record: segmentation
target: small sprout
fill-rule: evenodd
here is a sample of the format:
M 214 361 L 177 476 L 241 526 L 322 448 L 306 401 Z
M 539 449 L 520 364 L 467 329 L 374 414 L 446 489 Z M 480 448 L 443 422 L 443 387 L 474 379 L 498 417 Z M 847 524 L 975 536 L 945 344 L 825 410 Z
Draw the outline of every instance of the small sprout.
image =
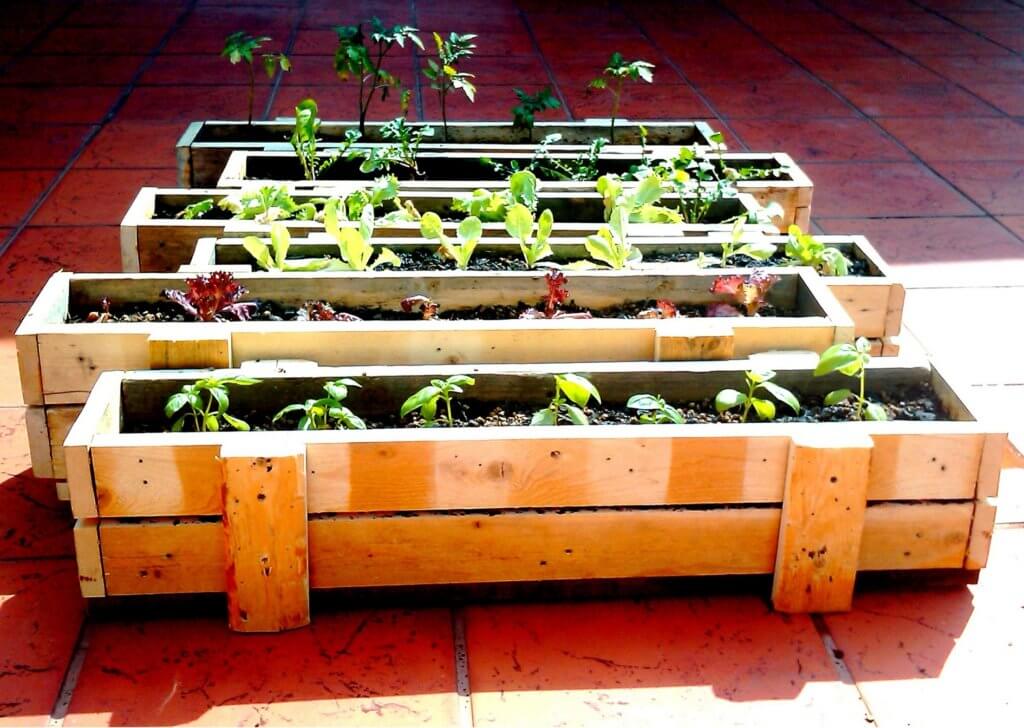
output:
M 101 312 L 92 311 L 87 315 L 86 320 L 89 323 L 104 323 L 112 320 L 112 314 L 110 313 L 111 301 L 108 297 L 102 297 L 100 302 Z
M 547 318 L 553 318 L 559 307 L 569 298 L 569 294 L 566 284 L 567 279 L 563 272 L 557 271 L 548 271 L 545 275 L 545 282 L 547 286 L 547 293 L 544 298 L 544 312 Z
M 639 410 L 638 421 L 645 424 L 684 424 L 685 420 L 679 410 L 666 402 L 661 396 L 648 394 L 638 394 L 630 397 L 626 404 L 627 408 Z
M 165 404 L 164 411 L 167 418 L 176 418 L 171 427 L 171 432 L 181 432 L 187 423 L 191 422 L 192 430 L 199 432 L 213 432 L 220 431 L 223 423 L 238 431 L 249 431 L 250 427 L 245 421 L 228 414 L 229 400 L 228 385 L 249 386 L 260 382 L 256 379 L 239 376 L 228 378 L 219 378 L 212 377 L 202 378 L 191 384 L 184 385 L 179 392 L 171 395 Z
M 422 426 L 431 427 L 438 425 L 437 414 L 438 402 L 443 400 L 446 408 L 446 419 L 448 427 L 454 427 L 454 422 L 451 403 L 454 395 L 464 393 L 463 386 L 471 386 L 475 384 L 475 379 L 465 375 L 453 375 L 444 380 L 438 379 L 433 379 L 430 384 L 410 396 L 402 405 L 400 411 L 400 416 L 404 417 L 417 409 L 424 422 Z
M 745 372 L 747 387 L 746 393 L 731 389 L 724 389 L 718 393 L 715 399 L 716 410 L 720 413 L 742 406 L 740 421 L 745 423 L 752 407 L 760 420 L 770 421 L 776 417 L 776 404 L 771 400 L 756 396 L 759 391 L 763 390 L 791 409 L 797 415 L 800 411 L 800 405 L 794 394 L 787 389 L 771 381 L 777 374 L 771 370 L 756 370 Z
M 433 36 L 437 50 L 437 59 L 427 58 L 427 67 L 422 71 L 430 82 L 430 87 L 438 92 L 443 128 L 444 141 L 448 141 L 447 110 L 446 103 L 448 92 L 455 90 L 462 90 L 470 102 L 475 102 L 476 88 L 470 80 L 474 75 L 459 71 L 456 64 L 472 55 L 476 45 L 472 42 L 477 36 L 473 34 L 464 34 L 450 33 L 447 39 L 435 32 Z
M 678 310 L 673 302 L 662 299 L 658 299 L 654 307 L 644 310 L 637 314 L 637 318 L 646 319 L 670 319 L 678 317 Z
M 483 229 L 479 218 L 472 216 L 466 218 L 459 223 L 457 230 L 457 236 L 454 240 L 444 233 L 442 222 L 439 216 L 433 212 L 423 213 L 420 223 L 421 234 L 428 240 L 437 240 L 440 244 L 439 250 L 443 256 L 453 259 L 460 270 L 467 270 L 476 247 L 482 235 Z
M 243 61 L 247 65 L 249 79 L 248 92 L 248 123 L 252 124 L 255 86 L 254 55 L 264 42 L 270 41 L 271 37 L 263 36 L 252 36 L 242 31 L 238 31 L 227 36 L 221 56 L 227 58 L 233 66 Z M 292 67 L 290 59 L 282 53 L 271 53 L 262 55 L 263 67 L 269 78 L 273 78 L 279 69 L 283 72 L 290 71 Z
M 560 101 L 553 96 L 550 87 L 546 87 L 533 94 L 529 94 L 518 88 L 513 89 L 519 103 L 511 109 L 513 121 L 513 129 L 525 130 L 528 135 L 529 141 L 533 142 L 533 131 L 536 115 L 546 111 L 559 109 L 561 105 Z
M 327 269 L 333 271 L 361 271 L 374 270 L 381 265 L 401 266 L 401 260 L 393 251 L 384 247 L 377 248 L 371 243 L 375 223 L 373 205 L 367 204 L 362 208 L 358 226 L 354 227 L 339 227 L 338 213 L 340 201 L 336 198 L 331 198 L 324 205 L 324 221 L 326 232 L 338 242 L 340 259 L 330 261 Z M 370 263 L 376 253 L 376 258 Z
M 174 216 L 177 219 L 191 220 L 201 218 L 213 208 L 214 203 L 212 198 L 207 198 L 188 205 Z
M 740 244 L 744 231 L 745 220 L 740 216 L 734 221 L 729 240 L 721 243 L 722 253 L 720 261 L 721 267 L 728 267 L 733 255 L 744 255 L 758 261 L 763 262 L 769 260 L 776 252 L 778 246 L 766 241 L 759 241 Z
M 846 388 L 835 390 L 827 394 L 824 401 L 825 406 L 833 406 L 852 398 L 856 401 L 855 416 L 857 420 L 885 421 L 887 417 L 886 411 L 881 405 L 869 401 L 865 396 L 866 380 L 866 368 L 871 359 L 870 344 L 867 339 L 862 337 L 857 339 L 855 344 L 846 343 L 834 345 L 821 354 L 814 372 L 814 376 L 823 376 L 836 371 L 859 380 L 859 391 L 855 393 Z
M 655 65 L 639 59 L 628 63 L 620 52 L 613 52 L 601 76 L 594 79 L 589 83 L 589 89 L 602 90 L 608 89 L 612 96 L 612 101 L 610 131 L 610 141 L 615 144 L 615 122 L 618 115 L 625 80 L 636 82 L 641 80 L 652 84 Z
M 238 300 L 249 291 L 238 283 L 230 272 L 218 271 L 207 275 L 199 275 L 185 280 L 186 292 L 167 288 L 163 292 L 163 296 L 178 305 L 190 316 L 198 321 L 223 321 L 230 318 L 242 321 L 250 319 L 257 307 L 257 303 L 243 303 Z
M 785 254 L 791 265 L 811 266 L 824 276 L 843 276 L 848 275 L 850 262 L 837 248 L 829 247 L 815 239 L 812 235 L 803 233 L 800 227 L 792 224 L 788 229 L 788 238 L 784 248 Z
M 328 266 L 329 261 L 325 259 L 299 259 L 287 260 L 287 254 L 291 241 L 291 236 L 286 226 L 279 222 L 273 222 L 270 228 L 270 237 L 271 243 L 269 247 L 260 239 L 254 236 L 248 236 L 243 239 L 243 248 L 251 254 L 261 269 L 268 271 L 293 272 L 302 272 L 322 270 Z
M 366 423 L 342 403 L 346 398 L 350 387 L 362 387 L 356 380 L 344 378 L 326 383 L 323 387 L 327 396 L 317 399 L 308 399 L 304 402 L 289 405 L 280 410 L 273 418 L 272 423 L 276 423 L 286 415 L 296 412 L 303 412 L 297 426 L 299 430 L 354 429 L 366 430 Z
M 364 320 L 353 314 L 342 312 L 336 312 L 330 304 L 324 301 L 306 301 L 303 306 L 297 312 L 297 320 L 310 321 L 339 321 L 350 322 L 360 321 Z
M 708 316 L 741 316 L 740 306 L 747 316 L 755 316 L 765 303 L 768 292 L 779 280 L 778 276 L 759 270 L 749 275 L 736 274 L 717 276 L 710 289 L 710 293 L 731 296 L 733 303 L 712 303 L 707 306 Z
M 403 311 L 410 314 L 415 308 L 420 311 L 423 320 L 434 320 L 438 318 L 440 305 L 428 297 L 423 295 L 412 295 L 401 300 L 400 305 Z
M 524 204 L 516 204 L 510 208 L 505 220 L 505 227 L 510 236 L 519 241 L 521 251 L 528 267 L 534 269 L 539 261 L 552 255 L 553 251 L 548 241 L 552 231 L 554 221 L 553 214 L 550 209 L 545 209 L 541 214 L 537 222 L 537 236 L 533 238 L 534 216 Z
M 605 264 L 610 268 L 618 270 L 638 265 L 642 260 L 642 252 L 637 248 L 633 248 L 627 237 L 630 210 L 625 206 L 619 205 L 612 210 L 608 224 L 601 227 L 597 234 L 588 236 L 585 241 L 585 247 L 592 258 Z
M 531 425 L 553 426 L 558 424 L 560 420 L 573 425 L 589 425 L 589 421 L 583 409 L 592 399 L 601 404 L 601 397 L 596 387 L 584 376 L 568 373 L 555 375 L 555 395 L 548 406 L 532 415 Z

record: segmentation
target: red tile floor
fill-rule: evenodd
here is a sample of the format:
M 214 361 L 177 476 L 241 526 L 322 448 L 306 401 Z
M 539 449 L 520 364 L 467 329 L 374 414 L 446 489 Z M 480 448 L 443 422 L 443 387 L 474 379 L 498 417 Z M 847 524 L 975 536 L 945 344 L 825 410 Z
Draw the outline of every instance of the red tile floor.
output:
M 333 26 L 375 13 L 425 29 L 479 33 L 477 103 L 456 102 L 453 114 L 466 119 L 507 119 L 513 87 L 552 83 L 568 118 L 604 114 L 606 106 L 583 91 L 612 49 L 657 63 L 656 86 L 629 90 L 622 112 L 637 118 L 701 118 L 724 130 L 733 148 L 790 151 L 815 181 L 814 226 L 819 233 L 865 232 L 909 283 L 908 328 L 928 350 L 952 362 L 995 418 L 1024 410 L 1024 373 L 1019 315 L 1024 302 L 1024 2 L 1020 0 L 729 0 L 725 2 L 393 2 L 326 0 L 160 0 L 41 0 L 4 4 L 0 47 L 0 350 L 0 722 L 18 725 L 257 724 L 659 725 L 916 726 L 1024 726 L 1024 539 L 1021 471 L 1007 471 L 991 564 L 975 587 L 905 585 L 861 589 L 852 613 L 816 618 L 770 613 L 761 584 L 702 595 L 583 602 L 359 609 L 323 605 L 310 629 L 270 637 L 232 636 L 219 612 L 174 604 L 89 616 L 77 592 L 67 508 L 55 500 L 52 483 L 31 478 L 11 334 L 49 272 L 112 270 L 118 263 L 117 225 L 139 185 L 174 185 L 174 142 L 187 120 L 242 114 L 245 73 L 216 57 L 225 34 L 240 29 L 271 36 L 294 56 L 295 70 L 278 83 L 259 83 L 256 106 L 262 115 L 289 115 L 296 100 L 312 93 L 328 118 L 351 116 L 353 91 L 332 77 Z M 413 116 L 435 115 L 435 100 L 417 84 Z M 468 670 L 456 666 L 455 653 L 468 651 Z M 411 71 L 416 60 L 407 52 L 398 65 Z

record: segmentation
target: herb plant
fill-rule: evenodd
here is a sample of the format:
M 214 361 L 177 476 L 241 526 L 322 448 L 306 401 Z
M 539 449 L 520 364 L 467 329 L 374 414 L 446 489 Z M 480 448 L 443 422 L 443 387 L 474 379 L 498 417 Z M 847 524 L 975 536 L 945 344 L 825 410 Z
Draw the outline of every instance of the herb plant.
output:
M 413 178 L 421 176 L 417 160 L 419 148 L 425 138 L 434 136 L 434 129 L 430 125 L 414 127 L 408 124 L 404 117 L 398 117 L 380 126 L 381 137 L 391 143 L 385 146 L 373 147 L 366 149 L 355 149 L 346 153 L 348 159 L 363 158 L 359 171 L 369 174 L 379 171 L 390 172 L 393 166 L 408 169 Z
M 283 408 L 274 417 L 271 423 L 276 423 L 285 416 L 297 412 L 302 413 L 297 426 L 298 430 L 356 429 L 365 431 L 366 423 L 342 403 L 347 397 L 349 388 L 362 386 L 352 378 L 342 378 L 323 385 L 326 396 L 316 399 L 308 399 L 302 403 L 291 404 Z
M 637 394 L 630 397 L 626 404 L 627 408 L 639 410 L 638 421 L 644 424 L 684 424 L 685 420 L 679 410 L 665 401 L 661 396 L 649 394 Z
M 244 220 L 253 220 L 261 224 L 268 224 L 276 220 L 292 219 L 303 220 L 314 220 L 317 211 L 315 200 L 304 203 L 297 203 L 291 196 L 286 185 L 264 185 L 257 188 L 247 188 L 237 192 L 227 194 L 216 205 L 221 209 L 233 213 L 233 219 Z
M 389 91 L 400 88 L 401 82 L 397 77 L 383 68 L 385 58 L 395 45 L 404 48 L 406 40 L 423 50 L 423 43 L 416 34 L 417 28 L 404 25 L 385 27 L 379 18 L 373 17 L 367 23 L 370 31 L 369 38 L 373 48 L 367 45 L 367 39 L 361 24 L 334 27 L 339 42 L 334 59 L 334 69 L 343 81 L 353 75 L 359 79 L 359 131 L 362 136 L 366 134 L 365 126 L 370 106 L 377 91 L 381 91 L 381 100 L 386 101 Z
M 228 386 L 249 386 L 259 383 L 259 380 L 240 376 L 226 378 L 205 377 L 184 386 L 176 393 L 170 396 L 164 406 L 164 411 L 167 418 L 175 418 L 171 428 L 171 432 L 182 432 L 186 424 L 191 423 L 191 429 L 197 432 L 216 432 L 222 429 L 223 423 L 235 430 L 249 431 L 250 427 L 245 421 L 227 413 L 230 404 Z
M 324 221 L 326 232 L 337 241 L 339 249 L 339 259 L 330 261 L 327 269 L 334 271 L 359 271 L 374 270 L 381 265 L 387 264 L 397 267 L 401 266 L 401 260 L 391 249 L 383 247 L 377 248 L 371 243 L 374 227 L 374 210 L 372 205 L 365 205 L 362 209 L 357 227 L 339 226 L 338 213 L 340 202 L 337 198 L 332 198 L 326 202 L 324 210 Z
M 824 276 L 843 276 L 848 275 L 850 262 L 838 249 L 829 247 L 818 241 L 810 234 L 804 234 L 798 225 L 791 225 L 788 229 L 788 238 L 784 248 L 786 256 L 792 265 L 811 266 Z
M 270 227 L 270 242 L 269 246 L 256 236 L 248 236 L 243 239 L 243 246 L 253 257 L 258 265 L 265 271 L 296 272 L 304 272 L 322 270 L 328 266 L 329 261 L 325 259 L 312 259 L 288 260 L 287 255 L 291 242 L 291 236 L 286 226 L 279 222 L 273 222 Z
M 433 379 L 430 384 L 410 396 L 402 405 L 400 411 L 400 416 L 404 417 L 418 409 L 426 427 L 438 426 L 437 414 L 438 404 L 442 400 L 445 405 L 445 420 L 448 427 L 454 427 L 454 421 L 451 404 L 454 395 L 462 394 L 465 386 L 471 386 L 475 384 L 475 379 L 465 375 L 454 375 L 444 379 Z
M 255 51 L 262 47 L 262 43 L 270 41 L 271 37 L 263 36 L 252 36 L 242 31 L 238 31 L 227 36 L 221 56 L 227 58 L 233 66 L 243 61 L 247 65 L 249 79 L 248 96 L 248 123 L 252 124 L 253 114 L 255 83 L 254 57 Z M 284 53 L 268 53 L 262 55 L 263 67 L 269 78 L 273 78 L 279 69 L 283 72 L 291 70 L 291 61 Z
M 345 142 L 342 147 L 336 150 L 328 157 L 318 158 L 317 151 L 319 140 L 317 136 L 322 121 L 318 116 L 318 105 L 311 97 L 300 102 L 295 109 L 295 124 L 290 142 L 300 162 L 306 180 L 313 181 L 340 158 L 359 137 L 357 130 L 347 130 Z
M 546 87 L 533 94 L 529 94 L 518 88 L 513 89 L 519 103 L 512 108 L 513 129 L 526 131 L 530 142 L 533 142 L 533 132 L 536 115 L 546 111 L 559 109 L 561 105 L 560 101 L 552 95 L 550 87 Z
M 763 390 L 791 409 L 797 415 L 800 411 L 799 401 L 791 391 L 771 381 L 777 374 L 771 370 L 754 370 L 745 372 L 747 388 L 746 393 L 733 389 L 724 389 L 717 394 L 715 400 L 716 410 L 720 413 L 741 407 L 740 422 L 746 422 L 751 408 L 755 411 L 759 419 L 769 421 L 776 417 L 776 406 L 774 401 L 757 395 Z
M 453 211 L 466 213 L 480 218 L 482 222 L 501 222 L 506 219 L 509 206 L 519 204 L 525 206 L 531 213 L 535 211 L 538 203 L 536 176 L 530 170 L 520 170 L 510 175 L 507 188 L 500 191 L 490 191 L 480 188 L 474 190 L 467 195 L 453 197 L 452 206 Z
M 602 138 L 594 139 L 585 151 L 573 158 L 553 157 L 549 147 L 560 141 L 562 136 L 556 133 L 547 135 L 538 143 L 529 162 L 522 166 L 518 160 L 511 160 L 507 165 L 487 157 L 482 157 L 479 161 L 496 173 L 506 177 L 518 171 L 532 171 L 540 179 L 555 181 L 592 181 L 598 176 L 600 153 L 609 140 Z
M 505 220 L 505 227 L 510 236 L 519 241 L 521 251 L 528 267 L 534 269 L 539 261 L 552 255 L 553 251 L 548 242 L 553 226 L 554 221 L 553 214 L 550 209 L 545 209 L 541 214 L 537 222 L 537 235 L 533 237 L 534 221 L 534 216 L 526 206 L 521 204 L 516 204 L 509 210 Z
M 637 265 L 642 261 L 642 253 L 639 249 L 632 246 L 627 237 L 629 218 L 629 210 L 624 206 L 616 206 L 612 211 L 607 225 L 602 226 L 595 235 L 588 236 L 585 241 L 585 247 L 591 257 L 596 260 L 607 265 L 611 268 L 618 270 Z
M 707 315 L 715 317 L 748 315 L 755 316 L 766 302 L 768 292 L 779 280 L 778 276 L 758 270 L 749 275 L 734 274 L 717 276 L 710 289 L 710 293 L 729 295 L 733 302 L 717 302 L 707 305 Z
M 828 393 L 824 400 L 825 405 L 832 406 L 853 398 L 855 402 L 855 417 L 859 420 L 883 421 L 887 419 L 886 411 L 881 405 L 870 402 L 866 397 L 865 391 L 866 383 L 866 368 L 871 359 L 869 342 L 861 336 L 854 344 L 847 343 L 834 345 L 821 354 L 814 372 L 814 376 L 822 376 L 837 371 L 845 375 L 858 379 L 859 386 L 856 394 L 846 387 Z
M 194 320 L 206 322 L 233 319 L 242 321 L 250 319 L 258 305 L 254 303 L 240 302 L 239 299 L 247 293 L 247 289 L 236 281 L 232 273 L 223 271 L 217 271 L 207 275 L 200 275 L 185 279 L 186 291 L 164 289 L 163 296 L 178 305 Z
M 213 208 L 214 203 L 212 198 L 207 198 L 188 205 L 175 215 L 175 219 L 180 219 L 191 220 L 201 218 Z
M 420 226 L 422 235 L 429 240 L 437 240 L 440 245 L 440 250 L 443 255 L 454 260 L 460 270 L 467 270 L 476 247 L 482 235 L 482 225 L 478 217 L 470 216 L 462 220 L 458 226 L 456 238 L 453 239 L 444 233 L 442 222 L 439 216 L 433 212 L 427 212 L 422 216 Z
M 427 58 L 427 68 L 423 69 L 423 73 L 430 80 L 430 87 L 438 92 L 443 128 L 444 141 L 448 142 L 448 134 L 446 102 L 448 93 L 454 90 L 462 90 L 472 103 L 475 99 L 476 88 L 470 80 L 474 75 L 459 71 L 457 64 L 461 61 L 472 56 L 476 45 L 472 42 L 477 36 L 473 34 L 464 34 L 450 33 L 447 39 L 435 32 L 433 35 L 437 50 L 437 59 Z
M 530 425 L 554 426 L 563 421 L 573 425 L 590 425 L 589 421 L 583 409 L 592 399 L 601 404 L 601 397 L 596 387 L 587 378 L 576 374 L 567 373 L 554 375 L 555 385 L 555 394 L 548 406 L 534 413 Z
M 623 88 L 626 81 L 636 82 L 642 80 L 648 83 L 653 83 L 654 64 L 641 60 L 627 62 L 621 53 L 613 52 L 601 75 L 589 83 L 589 88 L 599 90 L 608 90 L 612 96 L 611 120 L 610 125 L 610 142 L 615 143 L 615 122 L 619 110 Z
M 399 191 L 399 183 L 396 177 L 392 175 L 377 177 L 369 189 L 361 188 L 354 191 L 345 196 L 343 205 L 339 205 L 337 209 L 339 216 L 343 216 L 347 220 L 360 220 L 366 207 L 375 208 L 387 201 L 397 200 Z

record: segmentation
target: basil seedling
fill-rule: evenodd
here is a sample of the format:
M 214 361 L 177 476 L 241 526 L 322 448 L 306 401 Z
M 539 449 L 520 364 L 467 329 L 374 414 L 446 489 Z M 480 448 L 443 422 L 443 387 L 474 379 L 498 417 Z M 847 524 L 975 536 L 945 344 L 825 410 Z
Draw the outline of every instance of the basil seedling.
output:
M 272 423 L 276 423 L 285 416 L 295 412 L 303 412 L 297 424 L 298 430 L 354 429 L 366 430 L 366 423 L 343 404 L 350 387 L 362 387 L 358 382 L 350 378 L 344 378 L 326 383 L 323 387 L 327 396 L 316 399 L 308 399 L 304 402 L 287 405 L 274 416 Z
M 573 425 L 589 425 L 589 421 L 583 409 L 592 399 L 601 404 L 601 397 L 596 387 L 586 378 L 580 375 L 566 373 L 554 375 L 555 385 L 555 394 L 549 405 L 532 416 L 531 425 L 553 426 L 563 421 Z
M 464 393 L 463 386 L 472 386 L 476 383 L 474 378 L 464 375 L 454 375 L 444 379 L 433 379 L 430 384 L 410 396 L 402 405 L 400 411 L 400 416 L 404 417 L 418 409 L 426 427 L 432 427 L 437 425 L 437 410 L 439 401 L 445 402 L 447 427 L 454 427 L 454 422 L 451 403 L 454 395 Z
M 776 406 L 772 400 L 756 396 L 761 389 L 770 394 L 787 406 L 797 415 L 800 411 L 799 401 L 791 391 L 771 381 L 777 374 L 771 370 L 755 370 L 745 372 L 747 387 L 746 393 L 731 389 L 725 389 L 719 392 L 715 399 L 716 410 L 720 413 L 740 407 L 742 408 L 740 418 L 741 422 L 745 422 L 752 407 L 760 419 L 770 421 L 776 417 Z
M 855 416 L 858 420 L 886 421 L 887 417 L 885 409 L 880 405 L 869 401 L 865 396 L 866 382 L 866 368 L 871 359 L 870 344 L 867 339 L 859 337 L 854 344 L 847 343 L 834 345 L 821 354 L 814 372 L 814 376 L 823 376 L 837 371 L 847 376 L 858 378 L 859 388 L 857 394 L 846 388 L 837 389 L 828 393 L 824 401 L 825 405 L 832 406 L 852 398 L 856 401 Z
M 222 422 L 238 431 L 249 431 L 250 427 L 245 421 L 228 414 L 229 400 L 228 385 L 249 386 L 259 383 L 257 379 L 238 376 L 229 378 L 208 377 L 197 380 L 193 383 L 184 385 L 179 392 L 171 395 L 165 404 L 164 411 L 167 418 L 173 418 L 181 412 L 174 421 L 171 427 L 171 432 L 181 432 L 189 421 L 195 432 L 215 432 L 222 429 Z
M 685 420 L 679 410 L 666 402 L 661 396 L 643 393 L 631 396 L 625 405 L 629 408 L 639 410 L 638 421 L 645 424 L 684 424 Z

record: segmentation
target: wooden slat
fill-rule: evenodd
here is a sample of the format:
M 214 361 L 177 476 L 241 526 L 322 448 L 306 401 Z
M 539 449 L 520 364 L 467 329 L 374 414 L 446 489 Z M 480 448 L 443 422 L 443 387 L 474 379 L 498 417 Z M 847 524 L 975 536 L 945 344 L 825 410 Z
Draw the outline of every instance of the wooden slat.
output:
M 1008 439 L 1006 434 L 986 434 L 978 471 L 977 486 L 971 530 L 964 565 L 965 569 L 981 569 L 986 565 L 995 523 L 996 506 L 993 500 L 997 497 L 1003 459 Z
M 90 450 L 94 436 L 118 432 L 120 423 L 120 387 L 123 376 L 122 372 L 105 372 L 100 377 L 89 399 L 64 442 L 64 458 L 73 514 L 78 518 L 92 518 L 99 515 L 94 484 L 93 466 Z
M 226 547 L 226 578 L 229 628 L 243 632 L 277 632 L 309 624 L 309 584 L 305 454 L 286 443 L 274 448 L 261 448 L 258 452 L 243 443 L 222 446 L 220 453 L 223 476 L 222 500 L 224 532 Z
M 851 606 L 864 522 L 872 443 L 869 436 L 835 436 L 821 435 L 817 437 L 793 437 L 784 492 L 772 597 L 775 610 L 794 613 L 846 611 Z
M 103 571 L 99 530 L 100 521 L 96 519 L 80 519 L 75 522 L 73 533 L 80 588 L 84 597 L 101 597 L 106 596 L 105 582 Z
M 181 369 L 226 368 L 231 365 L 231 338 L 222 331 L 211 331 L 204 323 L 185 326 L 178 325 L 168 330 L 155 331 L 148 336 L 149 354 L 149 369 Z
M 854 281 L 850 284 L 829 282 L 827 286 L 854 322 L 856 335 L 871 338 L 882 338 L 885 334 L 891 285 L 872 285 L 871 282 L 843 277 L 843 281 Z
M 725 320 L 709 320 L 706 332 L 700 335 L 694 335 L 692 328 L 673 320 L 659 321 L 655 329 L 654 361 L 717 360 L 734 359 L 735 353 L 735 328 Z
M 892 337 L 897 336 L 901 333 L 903 312 L 905 301 L 905 289 L 903 285 L 894 282 L 890 287 L 885 322 L 885 337 Z
M 47 412 L 44 407 L 30 406 L 25 409 L 25 423 L 28 440 L 33 476 L 40 478 L 51 478 L 55 477 L 49 430 L 47 426 Z
M 50 450 L 52 477 L 58 479 L 67 479 L 66 459 L 64 453 L 64 443 L 66 438 L 82 410 L 81 406 L 72 405 L 70 406 L 54 406 L 45 408 L 45 415 L 47 432 L 50 442 Z

